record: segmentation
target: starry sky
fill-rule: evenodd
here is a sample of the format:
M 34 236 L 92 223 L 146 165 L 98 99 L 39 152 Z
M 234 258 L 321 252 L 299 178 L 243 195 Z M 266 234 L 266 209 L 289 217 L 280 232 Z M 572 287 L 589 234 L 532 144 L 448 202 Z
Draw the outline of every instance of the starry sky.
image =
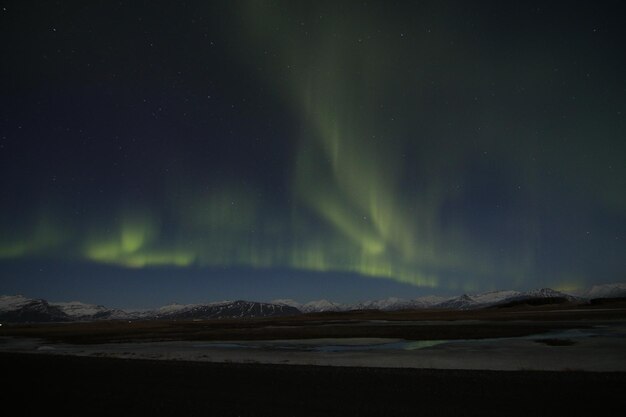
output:
M 626 279 L 626 68 L 624 12 L 620 2 L 372 1 L 52 2 L 1 1 L 0 128 L 0 292 L 59 300 L 77 299 L 117 307 L 153 307 L 170 302 L 290 298 L 302 301 L 324 298 L 346 303 L 366 299 L 544 287 L 567 290 Z

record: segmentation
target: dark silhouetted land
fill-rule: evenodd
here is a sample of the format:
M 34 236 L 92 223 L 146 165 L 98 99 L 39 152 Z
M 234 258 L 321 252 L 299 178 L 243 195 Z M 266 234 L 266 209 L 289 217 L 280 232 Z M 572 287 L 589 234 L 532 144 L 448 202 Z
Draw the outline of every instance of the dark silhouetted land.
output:
M 0 359 L 4 386 L 2 392 L 5 410 L 16 406 L 20 415 L 52 414 L 102 416 L 120 415 L 173 416 L 401 416 L 588 416 L 613 415 L 609 410 L 623 410 L 626 405 L 626 373 L 540 372 L 519 371 L 513 372 L 361 368 L 244 364 L 226 364 L 133 360 L 45 355 L 11 354 L 2 353 Z

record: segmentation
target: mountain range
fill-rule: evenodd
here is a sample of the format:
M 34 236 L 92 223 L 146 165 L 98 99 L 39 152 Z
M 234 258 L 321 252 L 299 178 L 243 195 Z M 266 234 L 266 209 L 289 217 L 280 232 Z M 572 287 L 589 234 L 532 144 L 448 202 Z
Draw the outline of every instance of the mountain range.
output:
M 577 295 L 573 295 L 547 288 L 523 292 L 512 290 L 497 291 L 475 294 L 466 294 L 449 298 L 430 296 L 408 299 L 391 297 L 386 299 L 365 301 L 354 304 L 341 304 L 326 300 L 320 300 L 302 303 L 289 299 L 277 299 L 268 303 L 244 300 L 215 302 L 204 304 L 171 304 L 154 310 L 140 311 L 127 311 L 79 302 L 50 302 L 46 300 L 29 298 L 20 295 L 8 296 L 0 296 L 0 322 L 55 322 L 109 320 L 152 320 L 156 319 L 177 320 L 244 318 L 289 316 L 305 313 L 332 312 L 356 310 L 379 310 L 386 311 L 433 308 L 444 309 L 472 309 L 521 303 L 540 304 L 566 302 L 584 302 L 593 299 L 626 297 L 626 283 L 615 283 L 595 286 Z

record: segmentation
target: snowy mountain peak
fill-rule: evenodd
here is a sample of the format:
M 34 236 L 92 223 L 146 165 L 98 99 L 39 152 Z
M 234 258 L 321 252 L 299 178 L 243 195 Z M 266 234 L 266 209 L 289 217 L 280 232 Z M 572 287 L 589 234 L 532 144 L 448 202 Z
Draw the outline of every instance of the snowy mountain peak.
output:
M 282 305 L 296 308 L 305 313 L 314 312 L 342 311 L 346 309 L 347 306 L 324 299 L 320 300 L 316 300 L 305 303 L 301 303 L 292 299 L 277 299 L 270 302 L 273 304 Z
M 300 310 L 290 306 L 241 300 L 235 301 L 224 301 L 213 303 L 189 305 L 182 308 L 175 308 L 168 310 L 158 310 L 154 316 L 145 318 L 156 318 L 172 320 L 196 320 L 213 319 L 236 318 L 271 317 L 300 314 Z
M 384 299 L 364 301 L 359 303 L 352 306 L 352 309 L 357 310 L 364 309 L 391 310 L 395 310 L 411 308 L 411 303 L 409 300 L 395 297 L 389 297 Z
M 524 293 L 524 295 L 532 297 L 550 298 L 553 297 L 567 297 L 567 295 L 561 292 L 554 290 L 550 288 L 539 288 L 541 289 L 537 289 L 529 291 Z
M 303 312 L 318 312 L 341 311 L 346 309 L 343 305 L 336 303 L 324 299 L 322 300 L 318 300 L 309 302 L 301 306 L 300 310 Z
M 84 303 L 77 301 L 73 301 L 71 302 L 66 302 L 50 303 L 51 306 L 57 307 L 66 314 L 71 317 L 79 318 L 80 317 L 87 317 L 105 313 L 110 310 L 105 307 L 100 305 L 96 305 Z
M 361 302 L 352 306 L 350 308 L 356 310 L 361 309 L 375 309 L 387 311 L 396 310 L 416 309 L 433 307 L 446 300 L 446 298 L 437 296 L 426 296 L 422 297 L 419 297 L 415 299 L 407 299 L 395 297 L 389 297 L 385 299 Z
M 9 311 L 17 309 L 21 307 L 34 301 L 33 299 L 27 298 L 22 295 L 16 295 L 10 296 L 6 295 L 2 295 L 0 298 L 0 311 Z

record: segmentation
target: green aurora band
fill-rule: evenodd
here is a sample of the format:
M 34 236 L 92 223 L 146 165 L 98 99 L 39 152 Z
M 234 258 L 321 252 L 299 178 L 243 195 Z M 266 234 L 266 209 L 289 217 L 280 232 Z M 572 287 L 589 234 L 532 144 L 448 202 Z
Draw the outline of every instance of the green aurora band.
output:
M 462 89 L 464 81 L 425 65 L 419 77 L 405 68 L 421 69 L 421 63 L 444 58 L 449 42 L 445 37 L 413 40 L 411 44 L 403 44 L 401 39 L 388 40 L 388 33 L 402 34 L 355 12 L 320 14 L 315 25 L 308 25 L 297 9 L 278 15 L 262 2 L 240 3 L 241 26 L 236 39 L 241 62 L 267 59 L 260 79 L 286 102 L 300 123 L 291 168 L 290 195 L 274 205 L 257 196 L 251 187 L 229 178 L 209 188 L 191 185 L 174 195 L 165 182 L 162 205 L 116 204 L 106 213 L 81 223 L 66 218 L 61 207 L 42 209 L 27 222 L 0 236 L 0 258 L 48 258 L 87 261 L 137 268 L 164 265 L 182 267 L 235 265 L 256 268 L 289 268 L 319 271 L 348 271 L 366 276 L 390 279 L 416 286 L 474 290 L 477 282 L 488 289 L 503 280 L 518 286 L 535 272 L 535 253 L 540 232 L 530 201 L 546 193 L 540 178 L 519 159 L 535 146 L 522 139 L 509 146 L 497 140 L 507 121 L 505 114 L 475 114 L 476 119 L 491 123 L 495 132 L 471 141 L 453 136 L 452 130 L 427 130 L 428 121 L 419 114 L 431 101 L 429 80 L 436 79 L 454 89 Z M 475 140 L 490 147 L 491 157 L 508 163 L 505 174 L 526 187 L 519 195 L 509 197 L 518 205 L 501 225 L 514 247 L 506 252 L 468 226 L 466 218 L 445 214 L 457 205 L 472 185 L 466 171 L 482 153 Z M 557 282 L 572 282 L 573 277 L 563 270 Z M 468 69 L 470 79 L 478 79 L 479 70 Z M 614 199 L 617 184 L 603 194 Z M 443 116 L 436 126 L 445 126 L 448 119 Z M 624 205 L 621 199 L 611 205 Z M 523 136 L 526 131 L 509 134 Z

